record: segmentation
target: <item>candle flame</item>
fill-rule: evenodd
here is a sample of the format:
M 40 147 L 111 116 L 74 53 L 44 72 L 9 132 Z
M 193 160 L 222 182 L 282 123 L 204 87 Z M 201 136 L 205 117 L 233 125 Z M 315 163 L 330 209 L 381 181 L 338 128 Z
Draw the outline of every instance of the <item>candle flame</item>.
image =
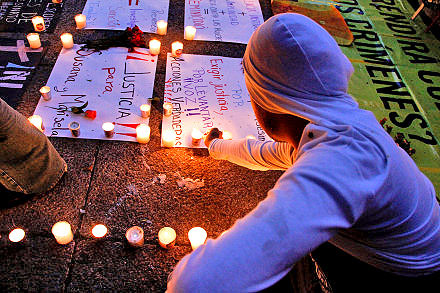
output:
M 25 236 L 25 232 L 24 230 L 20 228 L 15 228 L 17 229 L 12 230 L 9 235 L 9 240 L 14 243 L 19 242 L 23 240 Z

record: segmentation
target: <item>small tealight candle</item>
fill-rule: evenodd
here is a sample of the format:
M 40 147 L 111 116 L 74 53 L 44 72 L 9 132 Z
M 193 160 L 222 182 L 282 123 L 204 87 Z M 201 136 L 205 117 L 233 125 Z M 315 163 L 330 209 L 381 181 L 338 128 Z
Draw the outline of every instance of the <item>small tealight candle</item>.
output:
M 231 140 L 232 138 L 232 134 L 228 131 L 223 131 L 222 134 L 222 136 L 224 140 Z
M 150 128 L 148 125 L 140 123 L 136 128 L 136 137 L 138 142 L 144 144 L 149 142 L 150 138 Z
M 30 122 L 32 124 L 38 129 L 43 132 L 44 131 L 44 127 L 43 122 L 41 116 L 37 115 L 32 115 L 34 116 L 30 116 L 28 119 Z
M 47 101 L 51 100 L 51 88 L 48 86 L 44 86 L 40 88 L 40 93 L 45 101 Z
M 153 39 L 149 41 L 149 51 L 151 55 L 158 55 L 160 52 L 161 43 L 160 41 L 156 39 Z
M 188 237 L 189 239 L 193 250 L 197 249 L 199 246 L 205 243 L 207 237 L 207 233 L 203 228 L 199 227 L 193 227 L 188 233 Z
M 80 134 L 80 123 L 75 121 L 71 121 L 73 122 L 70 122 L 68 126 L 69 128 L 69 129 L 74 137 L 78 137 Z
M 69 33 L 63 33 L 60 37 L 60 38 L 62 42 L 63 48 L 68 49 L 72 48 L 74 44 L 73 40 L 73 36 Z
M 157 33 L 160 35 L 166 35 L 167 31 L 167 22 L 163 20 L 159 20 L 159 22 L 158 20 L 156 24 L 157 26 Z
M 94 226 L 91 231 L 92 235 L 96 238 L 101 238 L 105 236 L 107 234 L 108 230 L 106 226 L 102 224 L 98 224 Z
M 193 26 L 186 26 L 185 29 L 185 36 L 184 36 L 186 40 L 194 40 L 196 32 L 196 28 Z
M 151 106 L 152 105 L 147 104 L 143 104 L 140 106 L 141 116 L 144 118 L 148 118 L 150 116 Z
M 74 18 L 76 23 L 77 29 L 81 29 L 85 27 L 86 25 L 86 16 L 82 14 L 76 14 Z
M 27 34 L 27 39 L 29 43 L 30 48 L 33 49 L 37 49 L 41 47 L 41 42 L 38 33 L 31 33 Z
M 9 233 L 9 239 L 10 241 L 15 243 L 19 242 L 23 240 L 25 236 L 25 232 L 24 230 L 20 228 L 17 228 L 13 230 Z
M 175 145 L 175 141 L 176 137 L 175 132 L 172 130 L 167 129 L 167 130 L 164 131 L 162 135 L 162 145 L 165 147 L 172 147 Z
M 183 49 L 183 43 L 179 42 L 180 41 L 177 41 L 173 42 L 171 46 L 172 46 L 172 56 L 175 57 L 180 57 L 182 55 Z
M 52 233 L 54 236 L 57 242 L 62 245 L 70 243 L 73 239 L 73 234 L 71 229 L 71 225 L 67 222 L 65 221 L 62 221 L 55 223 L 52 228 Z
M 144 234 L 143 229 L 137 226 L 133 226 L 126 231 L 126 238 L 130 245 L 136 247 L 141 247 L 144 243 Z
M 115 125 L 113 123 L 109 122 L 106 122 L 102 124 L 102 129 L 104 130 L 105 136 L 109 138 L 113 137 L 114 133 L 114 131 Z
M 194 146 L 198 146 L 200 143 L 203 136 L 203 134 L 199 129 L 193 128 L 191 135 L 192 137 L 192 143 Z
M 163 105 L 163 112 L 164 116 L 168 116 L 167 117 L 171 115 L 173 110 L 173 106 L 171 102 L 164 102 Z
M 45 26 L 43 17 L 39 16 L 34 16 L 32 19 L 32 21 L 34 28 L 35 31 L 40 32 L 45 30 Z
M 163 227 L 158 233 L 158 237 L 160 246 L 166 249 L 170 249 L 170 248 L 174 247 L 175 242 L 176 238 L 176 233 L 174 229 L 170 227 Z

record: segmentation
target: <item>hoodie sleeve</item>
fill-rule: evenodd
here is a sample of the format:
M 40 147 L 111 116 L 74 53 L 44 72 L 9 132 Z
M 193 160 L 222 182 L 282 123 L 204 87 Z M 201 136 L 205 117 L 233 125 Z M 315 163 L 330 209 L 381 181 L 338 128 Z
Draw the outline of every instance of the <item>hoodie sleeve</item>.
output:
M 290 144 L 270 141 L 268 142 L 261 142 L 254 139 L 226 140 L 215 139 L 210 143 L 209 150 L 210 154 L 214 159 L 223 160 L 227 160 L 238 165 L 254 170 L 259 170 L 263 171 L 272 170 L 286 170 L 293 164 L 294 158 L 293 160 L 294 149 Z
M 368 201 L 360 187 L 362 179 L 354 163 L 341 154 L 335 153 L 325 155 L 317 153 L 302 156 L 293 167 L 287 170 L 268 194 L 267 198 L 245 217 L 239 220 L 224 234 L 214 240 L 210 239 L 203 245 L 182 259 L 176 266 L 169 279 L 167 292 L 255 292 L 269 287 L 286 275 L 296 262 L 318 246 L 328 240 L 340 230 L 351 227 L 362 214 Z

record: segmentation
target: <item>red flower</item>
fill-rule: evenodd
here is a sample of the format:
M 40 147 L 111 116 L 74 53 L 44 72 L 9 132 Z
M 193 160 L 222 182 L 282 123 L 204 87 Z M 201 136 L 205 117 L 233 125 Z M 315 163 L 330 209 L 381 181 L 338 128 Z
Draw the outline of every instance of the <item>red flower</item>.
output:
M 85 117 L 92 119 L 95 119 L 97 114 L 96 111 L 92 110 L 86 110 L 85 113 Z

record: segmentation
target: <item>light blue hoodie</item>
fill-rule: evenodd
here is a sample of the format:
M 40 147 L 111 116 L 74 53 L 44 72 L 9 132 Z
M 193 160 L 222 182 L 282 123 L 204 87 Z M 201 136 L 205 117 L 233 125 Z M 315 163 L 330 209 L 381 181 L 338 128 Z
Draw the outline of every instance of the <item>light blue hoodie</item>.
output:
M 248 45 L 244 58 L 245 79 L 252 100 L 266 110 L 275 113 L 296 115 L 310 121 L 304 131 L 297 150 L 287 143 L 269 142 L 262 143 L 251 139 L 228 141 L 214 139 L 209 148 L 212 157 L 226 160 L 257 170 L 286 170 L 264 201 L 246 216 L 235 223 L 228 232 L 214 240 L 210 239 L 203 245 L 180 261 L 171 276 L 168 285 L 168 292 L 249 292 L 265 289 L 280 280 L 298 260 L 324 242 L 329 241 L 353 256 L 383 270 L 407 276 L 425 275 L 440 270 L 440 215 L 433 185 L 419 170 L 413 161 L 382 128 L 372 113 L 361 109 L 346 91 L 353 68 L 333 39 L 323 28 L 307 17 L 297 14 L 280 14 L 269 19 L 255 31 Z

